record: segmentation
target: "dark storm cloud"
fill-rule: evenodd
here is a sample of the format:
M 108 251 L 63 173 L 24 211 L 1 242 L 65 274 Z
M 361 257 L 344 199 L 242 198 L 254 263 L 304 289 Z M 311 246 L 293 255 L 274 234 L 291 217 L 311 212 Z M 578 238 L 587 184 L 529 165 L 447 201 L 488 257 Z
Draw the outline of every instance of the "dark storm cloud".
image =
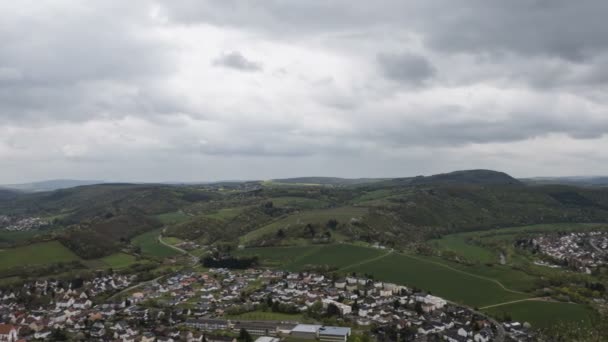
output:
M 252 61 L 248 59 L 239 52 L 237 51 L 230 52 L 224 53 L 222 55 L 213 60 L 213 65 L 225 67 L 249 72 L 254 71 L 258 71 L 262 69 L 261 64 L 257 62 Z
M 296 2 L 273 0 L 254 2 L 231 0 L 217 0 L 197 1 L 183 0 L 165 4 L 170 19 L 176 22 L 206 22 L 216 25 L 263 31 L 269 37 L 281 39 L 291 36 L 311 36 L 333 32 L 362 32 L 377 27 L 384 27 L 389 32 L 408 32 L 419 36 L 428 48 L 441 53 L 476 55 L 492 59 L 502 59 L 505 55 L 514 54 L 523 58 L 533 56 L 551 59 L 558 59 L 589 66 L 592 74 L 603 71 L 600 67 L 595 67 L 593 57 L 604 52 L 608 52 L 608 29 L 605 23 L 605 15 L 608 11 L 608 1 L 534 0 L 492 1 L 475 0 L 464 3 L 437 0 L 419 1 L 386 0 L 366 1 L 337 0 L 333 1 L 316 0 Z M 531 74 L 531 79 L 523 82 L 539 83 Z
M 420 85 L 431 78 L 435 73 L 435 69 L 427 59 L 418 55 L 407 53 L 403 53 L 399 54 L 380 54 L 376 57 L 384 75 L 388 78 L 401 83 L 412 85 Z

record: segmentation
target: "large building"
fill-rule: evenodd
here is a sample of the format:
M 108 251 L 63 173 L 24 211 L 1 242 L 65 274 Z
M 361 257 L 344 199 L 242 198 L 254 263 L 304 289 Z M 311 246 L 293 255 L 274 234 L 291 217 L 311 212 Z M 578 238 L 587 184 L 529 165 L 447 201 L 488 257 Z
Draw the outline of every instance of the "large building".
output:
M 333 342 L 346 342 L 351 333 L 351 329 L 344 327 L 321 327 L 318 332 L 320 341 Z

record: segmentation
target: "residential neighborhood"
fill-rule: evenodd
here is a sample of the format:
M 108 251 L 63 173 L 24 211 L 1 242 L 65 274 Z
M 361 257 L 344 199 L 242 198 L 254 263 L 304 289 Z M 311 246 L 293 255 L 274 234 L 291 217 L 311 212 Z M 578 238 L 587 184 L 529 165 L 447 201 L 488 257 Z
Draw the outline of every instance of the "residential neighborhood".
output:
M 547 261 L 537 264 L 544 265 L 551 265 L 567 267 L 589 274 L 599 267 L 608 264 L 608 233 L 598 231 L 596 232 L 573 232 L 561 234 L 549 234 L 536 237 L 526 242 L 529 247 L 533 250 L 552 259 L 552 263 Z
M 437 340 L 482 342 L 500 340 L 513 336 L 520 340 L 532 337 L 524 325 L 516 322 L 504 327 L 487 317 L 428 293 L 398 285 L 353 275 L 343 278 L 308 272 L 294 273 L 274 270 L 250 269 L 239 271 L 224 269 L 210 269 L 204 272 L 182 272 L 160 279 L 138 285 L 135 276 L 114 274 L 102 275 L 90 280 L 59 281 L 39 280 L 16 289 L 0 291 L 0 341 L 35 340 L 148 341 L 231 341 L 244 333 L 256 337 L 265 336 L 265 342 L 275 342 L 279 340 L 314 340 L 330 342 L 346 342 L 352 334 L 365 334 L 379 341 L 433 341 Z M 283 318 L 275 320 L 257 319 L 266 313 Z
M 48 221 L 38 217 L 30 217 L 20 218 L 12 217 L 4 215 L 0 215 L 0 230 L 15 231 L 26 231 L 41 228 L 49 225 Z

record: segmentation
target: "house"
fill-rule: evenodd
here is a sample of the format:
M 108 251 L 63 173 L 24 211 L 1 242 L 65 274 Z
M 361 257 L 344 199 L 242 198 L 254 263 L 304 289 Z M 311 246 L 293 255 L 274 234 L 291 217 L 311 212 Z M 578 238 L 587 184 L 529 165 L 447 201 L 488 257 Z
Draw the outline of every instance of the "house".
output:
M 346 342 L 348 338 L 351 334 L 351 329 L 343 327 L 321 327 L 318 332 L 320 341 L 335 342 Z
M 140 342 L 153 342 L 156 340 L 156 336 L 152 333 L 150 332 L 146 332 L 140 336 L 139 341 Z
M 52 331 L 50 330 L 42 330 L 44 331 L 37 332 L 34 334 L 34 338 L 37 339 L 41 339 L 43 340 L 47 338 L 51 335 Z
M 5 342 L 14 342 L 18 340 L 18 338 L 19 328 L 14 326 L 15 325 L 7 324 L 0 324 L 0 341 Z

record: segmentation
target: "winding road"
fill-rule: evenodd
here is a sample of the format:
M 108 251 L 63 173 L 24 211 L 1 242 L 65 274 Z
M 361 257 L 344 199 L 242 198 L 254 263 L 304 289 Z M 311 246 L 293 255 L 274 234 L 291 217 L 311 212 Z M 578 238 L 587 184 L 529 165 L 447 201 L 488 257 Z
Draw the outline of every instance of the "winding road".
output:
M 163 228 L 158 236 L 158 242 L 162 244 L 183 254 L 187 255 L 191 257 L 192 266 L 196 265 L 199 261 L 199 258 L 189 252 L 185 250 L 167 243 L 162 239 L 162 234 L 165 232 L 166 228 Z

